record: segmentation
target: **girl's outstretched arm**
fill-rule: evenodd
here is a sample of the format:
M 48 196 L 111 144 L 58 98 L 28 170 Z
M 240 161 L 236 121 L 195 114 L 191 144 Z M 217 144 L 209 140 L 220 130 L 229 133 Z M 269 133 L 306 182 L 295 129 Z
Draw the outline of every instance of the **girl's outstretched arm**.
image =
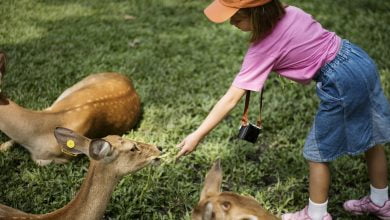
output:
M 200 141 L 214 128 L 218 125 L 227 114 L 233 109 L 244 94 L 246 90 L 235 87 L 236 86 L 231 86 L 226 93 L 216 104 L 206 118 L 198 128 L 198 129 L 186 137 L 181 143 L 176 146 L 182 149 L 180 151 L 175 158 L 177 159 L 182 156 L 190 153 L 195 150 Z

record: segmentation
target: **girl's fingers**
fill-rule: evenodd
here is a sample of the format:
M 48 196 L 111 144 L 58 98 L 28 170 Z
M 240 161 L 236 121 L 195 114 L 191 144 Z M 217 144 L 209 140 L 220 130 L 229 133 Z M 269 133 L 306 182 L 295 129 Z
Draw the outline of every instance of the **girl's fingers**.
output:
M 185 141 L 184 140 L 175 146 L 178 148 L 182 148 L 184 145 Z
M 179 158 L 187 153 L 187 150 L 183 148 L 182 148 L 178 154 L 176 155 L 175 160 L 179 159 Z

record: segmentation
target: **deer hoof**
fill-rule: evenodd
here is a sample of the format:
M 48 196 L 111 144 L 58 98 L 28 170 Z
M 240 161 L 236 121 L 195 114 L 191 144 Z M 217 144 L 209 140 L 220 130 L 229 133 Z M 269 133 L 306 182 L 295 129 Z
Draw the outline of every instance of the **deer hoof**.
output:
M 39 166 L 45 166 L 51 163 L 53 160 L 37 160 L 39 159 L 35 160 L 35 163 Z

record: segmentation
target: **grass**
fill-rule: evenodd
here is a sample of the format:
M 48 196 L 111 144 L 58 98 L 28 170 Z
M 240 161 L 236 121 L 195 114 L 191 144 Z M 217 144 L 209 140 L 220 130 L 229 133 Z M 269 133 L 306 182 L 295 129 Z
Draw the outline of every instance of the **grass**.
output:
M 201 0 L 115 0 L 56 1 L 52 0 L 1 0 L 0 5 L 0 50 L 6 51 L 9 58 L 8 71 L 2 88 L 12 100 L 27 108 L 42 109 L 50 105 L 63 90 L 91 73 L 107 71 L 122 72 L 133 79 L 136 89 L 142 98 L 144 115 L 138 128 L 128 132 L 127 137 L 160 145 L 173 156 L 177 151 L 175 145 L 198 126 L 218 99 L 222 96 L 240 67 L 247 45 L 248 36 L 227 24 L 211 24 L 201 12 L 209 1 Z M 264 102 L 264 131 L 258 143 L 254 145 L 235 139 L 243 104 L 242 103 L 206 138 L 196 152 L 177 163 L 167 163 L 158 167 L 148 167 L 133 175 L 126 176 L 117 186 L 105 215 L 105 219 L 189 219 L 192 207 L 197 203 L 204 176 L 216 158 L 221 158 L 224 171 L 223 189 L 253 196 L 274 214 L 300 209 L 307 203 L 308 168 L 301 154 L 303 144 L 318 104 L 313 85 L 303 86 L 282 79 L 274 74 L 268 79 Z M 0 154 L 0 203 L 32 213 L 46 213 L 64 206 L 76 193 L 87 170 L 88 160 L 84 157 L 63 165 L 35 166 L 24 148 L 18 147 Z M 312 14 L 327 28 L 363 47 L 377 62 L 386 96 L 390 98 L 390 24 L 390 2 L 365 0 L 343 1 L 326 0 L 320 1 L 290 1 L 286 2 L 300 7 Z M 369 216 L 352 217 L 343 211 L 341 204 L 347 199 L 368 194 L 369 184 L 363 157 L 342 157 L 331 164 L 333 182 L 330 192 L 329 210 L 336 219 L 375 219 Z M 6 135 L 0 133 L 0 142 L 7 141 Z M 253 106 L 250 117 L 256 117 L 257 112 Z

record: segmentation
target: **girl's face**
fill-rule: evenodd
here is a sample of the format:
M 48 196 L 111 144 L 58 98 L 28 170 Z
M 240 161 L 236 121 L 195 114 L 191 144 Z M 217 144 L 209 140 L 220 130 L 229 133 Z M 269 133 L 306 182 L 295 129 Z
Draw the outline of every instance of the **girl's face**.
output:
M 233 25 L 239 29 L 245 32 L 248 32 L 253 30 L 253 29 L 250 18 L 249 16 L 240 11 L 237 12 L 237 13 L 233 15 L 230 19 L 230 24 Z

